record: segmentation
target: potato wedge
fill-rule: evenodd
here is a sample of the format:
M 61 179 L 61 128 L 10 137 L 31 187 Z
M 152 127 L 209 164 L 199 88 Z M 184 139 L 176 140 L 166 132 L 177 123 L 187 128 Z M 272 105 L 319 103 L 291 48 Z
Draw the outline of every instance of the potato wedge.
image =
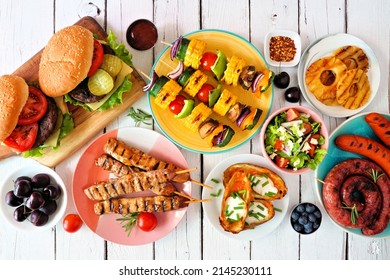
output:
M 244 229 L 251 229 L 270 220 L 274 217 L 275 213 L 274 207 L 272 202 L 267 200 L 259 199 L 255 199 L 249 203 L 249 210 Z
M 236 234 L 243 230 L 245 226 L 245 222 L 249 211 L 249 207 L 250 203 L 253 199 L 252 192 L 249 179 L 245 173 L 241 171 L 238 171 L 233 173 L 229 181 L 226 185 L 224 191 L 220 216 L 219 218 L 220 224 L 224 229 L 226 231 Z
M 249 179 L 250 179 L 254 197 L 259 199 L 270 200 L 270 201 L 283 198 L 287 194 L 288 189 L 283 180 L 279 175 L 272 171 L 266 168 L 251 164 L 243 163 L 239 163 L 233 165 L 229 167 L 224 171 L 223 178 L 223 183 L 225 187 L 234 173 L 238 171 L 244 172 Z M 267 183 L 266 177 L 271 181 Z M 256 184 L 257 180 L 259 182 Z M 264 179 L 260 178 L 263 177 Z

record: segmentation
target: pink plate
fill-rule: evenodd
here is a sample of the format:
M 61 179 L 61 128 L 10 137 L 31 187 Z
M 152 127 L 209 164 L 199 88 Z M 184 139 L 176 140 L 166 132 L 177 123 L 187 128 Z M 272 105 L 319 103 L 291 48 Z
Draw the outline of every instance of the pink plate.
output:
M 129 237 L 122 227 L 122 225 L 116 219 L 122 216 L 118 214 L 107 214 L 99 216 L 95 214 L 93 208 L 95 201 L 89 200 L 85 195 L 83 190 L 98 181 L 105 181 L 113 175 L 95 165 L 95 159 L 104 153 L 103 147 L 107 140 L 112 137 L 123 141 L 130 146 L 137 148 L 161 160 L 174 163 L 182 168 L 188 168 L 188 164 L 178 148 L 166 138 L 160 134 L 154 131 L 142 128 L 133 127 L 131 128 L 122 128 L 108 132 L 94 140 L 85 151 L 80 158 L 73 177 L 72 194 L 75 205 L 80 216 L 86 225 L 94 232 L 105 240 L 124 245 L 141 245 L 156 241 L 171 232 L 178 224 L 185 214 L 187 208 L 156 214 L 158 221 L 157 227 L 152 232 L 143 232 L 135 225 Z M 190 194 L 191 192 L 191 183 L 187 182 L 183 184 L 175 184 L 178 190 Z M 153 195 L 149 192 L 142 192 L 132 196 Z

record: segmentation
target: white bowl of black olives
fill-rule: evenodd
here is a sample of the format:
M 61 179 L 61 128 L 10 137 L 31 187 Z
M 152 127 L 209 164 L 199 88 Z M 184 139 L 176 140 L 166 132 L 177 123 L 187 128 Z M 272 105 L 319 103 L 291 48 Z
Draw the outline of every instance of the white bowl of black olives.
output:
M 56 225 L 63 216 L 65 212 L 67 204 L 67 192 L 62 178 L 53 170 L 43 165 L 35 164 L 33 165 L 25 166 L 18 169 L 6 176 L 1 183 L 1 190 L 0 195 L 3 201 L 0 205 L 1 214 L 8 223 L 18 230 L 23 231 L 39 231 L 49 229 Z

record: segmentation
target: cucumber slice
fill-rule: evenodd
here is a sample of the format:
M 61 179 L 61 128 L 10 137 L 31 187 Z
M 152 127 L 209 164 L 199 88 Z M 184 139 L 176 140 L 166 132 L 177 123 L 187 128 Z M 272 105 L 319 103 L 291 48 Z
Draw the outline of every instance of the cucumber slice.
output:
M 193 73 L 195 73 L 196 70 L 191 67 L 186 68 L 184 71 L 179 77 L 177 81 L 182 87 L 185 87 L 189 79 Z
M 166 76 L 160 76 L 152 87 L 149 91 L 149 94 L 155 97 L 156 97 L 161 89 L 169 80 Z
M 103 60 L 103 61 L 100 67 L 102 69 L 108 73 L 109 73 L 111 77 L 115 78 L 118 75 L 122 68 L 122 62 L 117 56 L 109 54 L 105 54 Z
M 185 61 L 184 60 L 188 46 L 190 42 L 191 41 L 185 38 L 182 38 L 182 39 L 179 46 L 176 56 L 177 59 L 181 61 Z
M 88 79 L 88 88 L 92 94 L 99 96 L 108 94 L 113 88 L 114 86 L 114 81 L 110 74 L 105 71 L 101 69 L 98 69 L 96 73 Z

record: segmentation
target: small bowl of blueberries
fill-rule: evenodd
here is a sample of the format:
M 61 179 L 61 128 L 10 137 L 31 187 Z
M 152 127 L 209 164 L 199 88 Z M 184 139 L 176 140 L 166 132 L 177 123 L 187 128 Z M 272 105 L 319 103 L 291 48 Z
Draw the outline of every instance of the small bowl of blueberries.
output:
M 293 208 L 290 217 L 290 221 L 292 226 L 295 231 L 301 234 L 309 234 L 313 233 L 318 230 L 321 224 L 322 218 L 322 214 L 320 210 L 317 206 L 312 203 L 308 202 L 304 202 L 297 205 Z

